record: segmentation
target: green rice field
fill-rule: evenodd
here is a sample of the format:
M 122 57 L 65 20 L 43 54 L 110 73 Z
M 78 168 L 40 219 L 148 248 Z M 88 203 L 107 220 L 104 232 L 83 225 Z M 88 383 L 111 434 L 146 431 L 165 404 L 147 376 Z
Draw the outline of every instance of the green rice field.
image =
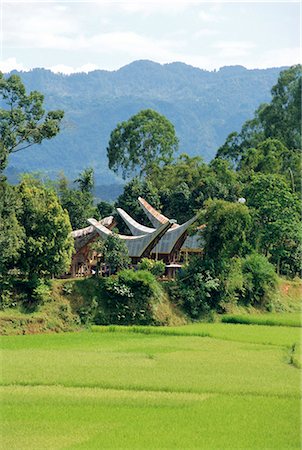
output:
M 1 405 L 1 428 L 3 449 L 100 449 L 104 448 L 151 449 L 275 449 L 300 449 L 300 331 L 299 327 L 232 324 L 226 323 L 200 323 L 175 328 L 157 327 L 95 327 L 90 331 L 76 333 L 12 336 L 1 337 Z

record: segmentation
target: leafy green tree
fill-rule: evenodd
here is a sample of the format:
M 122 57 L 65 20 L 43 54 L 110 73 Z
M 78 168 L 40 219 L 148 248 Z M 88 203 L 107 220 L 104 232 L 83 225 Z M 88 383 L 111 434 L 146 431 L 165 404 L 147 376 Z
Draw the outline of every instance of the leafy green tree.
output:
M 191 197 L 191 192 L 188 186 L 185 182 L 180 182 L 178 186 L 175 187 L 175 189 L 170 191 L 168 196 L 167 191 L 163 193 L 165 195 L 164 200 L 164 213 L 169 217 L 177 220 L 180 224 L 185 222 L 194 215 L 192 198 Z
M 239 164 L 238 169 L 244 174 L 250 177 L 253 172 L 259 172 L 269 174 L 279 174 L 283 175 L 292 189 L 292 191 L 297 191 L 301 183 L 301 166 L 300 151 L 294 150 L 289 150 L 282 142 L 277 139 L 268 138 L 260 143 L 256 148 L 250 148 L 243 156 Z
M 274 266 L 268 260 L 264 255 L 253 252 L 244 258 L 232 258 L 227 272 L 223 274 L 220 293 L 221 297 L 220 306 L 223 310 L 228 310 L 228 304 L 250 305 L 263 308 L 269 308 L 271 303 L 272 295 L 275 292 L 277 284 L 277 277 Z
M 68 270 L 70 266 L 73 247 L 73 241 L 70 234 L 71 230 L 70 222 L 67 212 L 62 209 L 57 196 L 54 190 L 46 187 L 39 181 L 27 175 L 15 189 L 22 203 L 22 208 L 18 217 L 18 221 L 25 231 L 24 243 L 18 265 L 24 275 L 27 275 L 29 279 L 37 277 L 43 278 L 61 274 Z
M 269 259 L 277 268 L 277 272 L 294 275 L 300 272 L 301 242 L 301 222 L 300 218 L 301 206 L 301 202 L 296 195 L 292 192 L 290 187 L 282 176 L 271 174 L 259 174 L 253 178 L 251 182 L 245 189 L 245 194 L 247 201 L 247 205 L 255 209 L 255 213 L 253 219 L 254 240 L 256 249 L 266 255 Z
M 205 269 L 204 260 L 200 257 L 191 257 L 188 265 L 183 268 L 182 272 L 178 278 L 176 284 L 172 298 L 177 296 L 177 303 L 181 306 L 188 316 L 195 320 L 199 319 L 210 314 L 211 310 L 217 308 L 220 285 L 220 280 L 208 270 Z
M 99 215 L 97 209 L 93 204 L 93 195 L 88 188 L 87 183 L 82 186 L 81 184 L 81 189 L 71 189 L 68 184 L 68 181 L 64 175 L 61 175 L 58 185 L 58 192 L 61 204 L 64 209 L 66 209 L 69 215 L 71 225 L 73 230 L 83 228 L 88 226 L 87 219 L 92 217 L 97 219 Z M 83 182 L 85 179 L 85 171 L 80 175 L 80 178 Z
M 206 203 L 206 208 L 203 219 L 206 224 L 206 228 L 203 232 L 203 238 L 205 243 L 204 248 L 204 254 L 205 264 L 216 276 L 228 267 L 230 258 L 243 256 L 248 253 L 250 246 L 248 241 L 252 222 L 251 216 L 248 207 L 243 204 L 237 203 L 232 203 L 221 200 L 208 200 Z
M 184 153 L 182 155 L 170 164 L 161 168 L 157 167 L 148 178 L 152 181 L 153 185 L 159 190 L 163 213 L 168 216 L 174 218 L 180 223 L 185 221 L 194 214 L 194 211 L 202 208 L 205 201 L 209 198 L 217 198 L 229 201 L 234 201 L 240 197 L 241 189 L 241 185 L 238 174 L 232 169 L 229 162 L 220 158 L 214 159 L 209 165 L 205 164 L 200 157 L 190 157 Z
M 288 69 L 281 72 L 277 83 L 272 89 L 272 99 L 271 103 L 262 108 L 259 117 L 261 123 L 263 127 L 265 138 L 273 137 L 280 140 L 288 149 L 301 149 L 301 91 L 302 69 L 302 65 L 295 65 Z
M 17 215 L 19 214 L 22 206 L 20 199 L 16 194 L 15 190 L 4 179 L 0 179 L 0 285 L 1 283 L 1 277 L 7 275 L 8 271 L 13 268 L 18 260 L 24 244 L 24 230 L 18 221 Z
M 158 302 L 158 298 L 163 294 L 160 286 L 154 277 L 149 271 L 141 270 L 136 271 L 130 270 L 122 270 L 117 275 L 109 277 L 104 280 L 104 288 L 105 294 L 104 303 L 108 313 L 108 322 L 112 324 L 128 325 L 132 324 L 145 325 L 150 325 L 155 323 L 154 314 L 154 307 Z M 96 316 L 96 323 L 98 323 L 98 316 Z
M 238 176 L 231 167 L 229 162 L 219 158 L 215 158 L 209 165 L 203 175 L 198 186 L 193 195 L 197 194 L 196 203 L 196 207 L 203 207 L 203 203 L 208 199 L 219 199 L 234 202 L 240 197 L 241 187 Z
M 154 167 L 152 171 L 148 176 L 148 178 L 157 189 L 161 191 L 164 186 L 168 190 L 173 190 L 181 182 L 186 183 L 190 190 L 191 190 L 197 186 L 204 172 L 207 171 L 207 164 L 203 162 L 202 158 L 198 156 L 191 157 L 185 153 L 182 153 L 170 163 L 161 167 L 159 166 Z
M 94 187 L 94 172 L 93 168 L 86 168 L 79 174 L 79 178 L 75 179 L 74 182 L 78 184 L 81 192 L 84 193 L 88 192 L 91 193 Z
M 272 101 L 268 104 L 261 105 L 257 110 L 253 119 L 246 122 L 241 129 L 240 133 L 234 132 L 229 135 L 225 143 L 218 149 L 217 156 L 231 160 L 236 164 L 245 154 L 250 149 L 257 148 L 260 143 L 269 138 L 279 139 L 289 150 L 301 149 L 301 65 L 296 65 L 280 73 L 277 84 L 271 89 L 272 97 Z
M 275 272 L 274 265 L 270 264 L 265 256 L 256 253 L 252 253 L 242 260 L 243 285 L 242 298 L 245 304 L 255 306 L 268 307 L 270 302 L 271 294 L 275 291 L 277 284 L 277 277 Z
M 120 270 L 126 269 L 130 266 L 131 261 L 129 257 L 128 249 L 125 243 L 119 236 L 115 234 L 111 234 L 105 241 L 99 241 L 99 249 L 102 254 L 104 262 L 110 267 L 110 273 L 115 273 Z
M 116 172 L 121 170 L 124 178 L 139 171 L 140 175 L 150 173 L 154 166 L 158 166 L 167 164 L 171 162 L 174 153 L 178 147 L 178 140 L 176 136 L 174 127 L 165 116 L 161 115 L 155 111 L 148 109 L 141 111 L 132 117 L 127 121 L 120 123 L 112 132 L 107 150 L 107 154 L 109 162 L 109 168 Z
M 7 164 L 7 160 L 10 153 L 14 153 L 25 149 L 35 144 L 40 144 L 43 140 L 52 138 L 58 134 L 64 113 L 60 110 L 46 112 L 43 108 L 43 104 L 44 98 L 42 94 L 36 91 L 30 92 L 27 96 L 25 88 L 19 76 L 12 75 L 6 79 L 0 71 L 0 100 L 1 104 L 0 113 L 0 172 L 4 170 Z
M 151 272 L 155 277 L 159 277 L 165 274 L 165 263 L 161 260 L 154 260 L 147 258 L 142 258 L 140 262 L 139 262 L 137 266 L 138 270 L 147 270 Z
M 103 218 L 112 215 L 114 210 L 114 206 L 110 203 L 105 201 L 99 201 L 96 206 L 99 213 L 100 218 Z

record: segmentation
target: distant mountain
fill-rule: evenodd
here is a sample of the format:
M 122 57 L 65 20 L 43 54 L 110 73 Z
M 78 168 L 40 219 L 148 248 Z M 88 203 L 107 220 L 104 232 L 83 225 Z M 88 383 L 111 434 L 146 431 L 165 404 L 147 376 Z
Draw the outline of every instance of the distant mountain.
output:
M 210 72 L 179 63 L 161 65 L 150 61 L 136 61 L 116 71 L 94 71 L 87 74 L 79 73 L 70 75 L 56 74 L 44 69 L 35 69 L 28 72 L 14 72 L 20 75 L 28 90 L 38 90 L 45 95 L 45 104 L 48 109 L 61 109 L 65 111 L 64 128 L 59 136 L 50 141 L 13 155 L 9 162 L 8 174 L 13 177 L 20 172 L 29 171 L 44 171 L 53 177 L 61 170 L 72 179 L 87 166 L 94 166 L 97 177 L 97 184 L 102 185 L 118 183 L 118 178 L 107 169 L 106 149 L 111 132 L 119 122 L 125 120 L 142 109 L 151 108 L 166 116 L 174 125 L 180 141 L 180 152 L 186 152 L 191 155 L 201 155 L 207 162 L 213 158 L 217 149 L 231 131 L 239 130 L 244 121 L 251 117 L 259 104 L 270 100 L 270 89 L 276 82 L 282 68 L 274 68 L 262 70 L 248 70 L 241 66 L 224 67 L 217 71 Z

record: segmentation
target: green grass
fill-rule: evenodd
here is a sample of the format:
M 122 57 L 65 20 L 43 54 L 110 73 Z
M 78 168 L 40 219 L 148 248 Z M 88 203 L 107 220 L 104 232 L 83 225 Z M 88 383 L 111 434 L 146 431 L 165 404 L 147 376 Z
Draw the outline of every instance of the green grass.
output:
M 224 323 L 254 324 L 259 325 L 277 326 L 302 327 L 302 320 L 301 313 L 295 312 L 297 313 L 273 313 L 241 315 L 233 314 L 226 314 L 221 317 L 221 321 Z
M 299 432 L 300 428 L 300 372 L 298 368 L 300 329 L 292 327 L 200 323 L 176 328 L 154 327 L 96 327 L 94 332 L 86 332 L 45 335 L 2 336 L 2 363 L 1 388 L 3 448 L 22 449 L 165 448 L 181 449 L 190 448 L 216 449 L 247 448 L 267 449 L 300 448 Z
M 150 335 L 161 335 L 203 337 L 209 337 L 226 341 L 248 342 L 258 344 L 283 346 L 281 345 L 289 346 L 300 341 L 300 330 L 295 327 L 276 327 L 252 325 L 247 326 L 243 324 L 206 323 L 195 323 L 177 327 L 160 327 L 138 326 L 93 326 L 91 327 L 94 332 L 106 333 L 111 332 L 126 332 Z

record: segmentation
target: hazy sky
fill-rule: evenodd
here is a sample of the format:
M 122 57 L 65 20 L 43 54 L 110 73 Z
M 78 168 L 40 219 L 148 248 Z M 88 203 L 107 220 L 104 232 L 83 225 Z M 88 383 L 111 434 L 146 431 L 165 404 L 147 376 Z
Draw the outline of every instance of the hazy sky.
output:
M 298 63 L 300 58 L 300 2 L 210 2 L 173 0 L 107 1 L 28 1 L 0 0 L 1 26 L 0 70 L 5 72 L 15 68 L 25 70 L 35 67 L 44 67 L 66 73 L 99 69 L 114 70 L 137 59 L 148 59 L 161 63 L 179 61 L 205 69 L 217 69 L 222 66 L 239 64 L 249 68 L 261 68 L 290 65 Z

